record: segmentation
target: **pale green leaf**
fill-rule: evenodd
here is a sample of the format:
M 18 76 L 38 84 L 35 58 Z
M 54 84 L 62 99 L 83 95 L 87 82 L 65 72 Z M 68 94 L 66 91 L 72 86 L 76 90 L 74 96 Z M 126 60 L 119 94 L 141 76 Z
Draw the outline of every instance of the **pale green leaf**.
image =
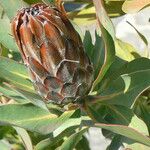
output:
M 18 10 L 24 7 L 27 7 L 29 5 L 22 0 L 0 0 L 0 4 L 3 8 L 9 18 L 12 19 L 14 17 L 15 17 L 16 14 Z
M 145 123 L 140 119 L 136 116 L 135 115 L 132 119 L 131 123 L 130 123 L 129 127 L 131 127 L 137 130 L 145 135 L 149 135 L 147 127 Z M 150 150 L 150 147 L 148 147 L 142 144 L 136 143 L 134 141 L 127 139 L 125 139 L 122 137 L 123 140 L 122 140 L 124 144 L 125 148 L 130 148 L 134 150 L 140 149 L 141 150 Z
M 64 143 L 62 144 L 60 149 L 63 150 L 70 150 L 74 148 L 75 148 L 76 144 L 79 142 L 82 137 L 82 135 L 86 132 L 88 128 L 84 128 L 86 129 L 83 129 L 78 132 L 73 134 L 67 139 L 66 139 Z
M 69 119 L 70 117 L 74 112 L 75 111 L 67 111 L 64 113 L 59 117 L 57 115 L 49 113 L 49 112 L 39 107 L 35 106 L 31 104 L 23 104 L 25 105 L 17 104 L 11 104 L 7 105 L 4 105 L 0 106 L 0 123 L 4 125 L 11 125 L 20 127 L 28 130 L 37 132 L 43 134 L 48 134 L 52 132 L 65 122 L 65 121 Z
M 14 51 L 18 51 L 18 50 L 17 46 L 14 40 L 13 41 L 13 37 L 11 33 L 10 21 L 6 14 L 1 6 L 0 7 L 0 43 L 7 48 Z
M 81 118 L 71 118 L 64 123 L 58 128 L 53 132 L 54 137 L 58 136 L 58 135 L 68 128 L 76 126 L 78 127 L 79 126 L 81 122 Z
M 3 150 L 11 150 L 12 148 L 12 146 L 5 140 L 0 140 L 0 148 Z
M 98 127 L 109 130 L 120 135 L 122 135 L 136 141 L 140 143 L 142 143 L 148 146 L 150 146 L 150 138 L 149 138 L 146 136 L 145 136 L 139 132 L 132 128 L 127 126 L 121 125 L 111 124 L 107 124 L 97 123 L 96 122 L 95 127 Z
M 115 40 L 116 55 L 122 59 L 128 61 L 134 60 L 136 58 L 141 57 L 138 53 L 138 51 L 135 47 L 130 44 L 125 42 L 118 39 Z
M 101 25 L 106 29 L 108 33 L 112 36 L 113 40 L 115 39 L 115 32 L 114 27 L 110 19 L 107 14 L 107 13 L 104 8 L 102 2 L 103 4 L 102 0 L 93 0 L 93 1 L 95 8 L 97 16 L 98 21 L 100 25 L 101 27 Z
M 4 57 L 0 57 L 0 77 L 4 79 L 12 84 L 14 84 L 16 86 L 29 91 L 34 92 L 34 91 L 31 81 L 29 79 L 27 72 L 27 70 L 23 64 L 19 64 L 19 63 L 12 60 Z
M 32 142 L 30 137 L 26 130 L 23 129 L 18 127 L 14 127 L 18 134 L 21 138 L 22 141 L 24 145 L 26 150 L 33 150 Z
M 2 95 L 6 96 L 6 97 L 14 100 L 19 103 L 27 103 L 31 101 L 27 100 L 20 95 L 15 91 L 9 87 L 5 86 L 1 86 L 0 84 L 0 93 L 2 93 Z
M 150 146 L 146 146 L 143 144 L 135 143 L 131 143 L 133 144 L 124 144 L 124 145 L 126 149 L 137 150 L 150 150 Z
M 40 107 L 46 110 L 48 110 L 48 107 L 47 109 L 46 105 L 41 97 L 37 94 L 24 90 L 14 87 L 14 90 L 20 95 L 28 101 L 34 104 L 35 105 Z
M 69 136 L 74 133 L 74 130 L 78 128 L 79 125 L 81 120 L 79 117 L 79 119 L 73 118 L 75 119 L 71 118 L 70 119 L 63 123 L 59 128 L 54 131 L 50 137 L 41 141 L 35 146 L 35 150 L 40 150 L 51 149 L 52 145 L 53 146 L 63 139 L 64 137 Z
M 95 10 L 94 6 L 90 4 L 91 5 L 87 5 L 87 6 L 83 8 L 82 6 L 82 9 L 79 11 L 70 12 L 68 15 L 69 18 L 74 22 L 79 25 L 87 25 L 96 24 L 96 19 Z

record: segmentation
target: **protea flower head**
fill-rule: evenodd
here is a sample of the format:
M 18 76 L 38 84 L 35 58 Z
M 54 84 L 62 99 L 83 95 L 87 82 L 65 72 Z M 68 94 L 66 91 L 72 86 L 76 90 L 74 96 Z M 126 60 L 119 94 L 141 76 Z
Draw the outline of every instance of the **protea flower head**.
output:
M 48 102 L 53 102 L 59 104 L 64 104 L 75 101 L 88 94 L 90 90 L 92 84 L 93 78 L 93 68 L 91 63 L 84 51 L 83 45 L 81 40 L 79 36 L 68 19 L 65 13 L 55 6 L 48 6 L 44 4 L 36 4 L 28 8 L 24 8 L 19 11 L 17 15 L 12 22 L 12 30 L 16 41 L 21 53 L 23 60 L 29 71 L 30 76 L 35 88 L 42 97 Z

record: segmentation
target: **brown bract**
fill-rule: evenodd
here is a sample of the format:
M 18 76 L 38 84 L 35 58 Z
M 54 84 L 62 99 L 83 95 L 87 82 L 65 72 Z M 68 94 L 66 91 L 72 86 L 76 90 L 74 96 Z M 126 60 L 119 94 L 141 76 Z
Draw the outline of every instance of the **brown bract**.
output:
M 30 76 L 35 88 L 42 97 L 48 102 L 53 102 L 59 104 L 63 104 L 73 102 L 89 93 L 92 84 L 93 78 L 93 67 L 89 59 L 85 53 L 81 39 L 64 13 L 53 5 L 49 6 L 42 4 L 36 4 L 28 8 L 24 8 L 18 12 L 17 16 L 13 19 L 12 24 L 12 31 L 16 41 L 19 48 L 24 62 L 29 70 Z

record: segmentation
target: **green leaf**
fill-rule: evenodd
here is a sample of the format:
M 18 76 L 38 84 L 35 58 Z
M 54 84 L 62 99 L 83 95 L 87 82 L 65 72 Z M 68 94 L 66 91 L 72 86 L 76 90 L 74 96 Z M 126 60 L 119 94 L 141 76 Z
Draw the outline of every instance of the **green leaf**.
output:
M 148 130 L 146 124 L 140 119 L 136 116 L 135 115 L 132 119 L 132 121 L 129 126 L 130 127 L 131 127 L 146 135 L 148 135 Z M 122 141 L 124 144 L 126 148 L 130 148 L 134 150 L 135 148 L 135 150 L 139 148 L 137 147 L 140 147 L 140 150 L 149 150 L 150 148 L 150 147 L 148 147 L 142 144 L 136 143 L 132 140 L 124 138 L 125 137 L 122 137 Z
M 104 0 L 104 5 L 108 15 L 110 15 L 108 16 L 113 18 L 114 17 L 118 17 L 125 14 L 124 13 L 122 10 L 122 5 L 124 1 L 125 0 L 114 0 L 116 1 L 112 0 Z
M 55 0 L 41 0 L 44 2 L 42 3 L 49 4 L 54 3 Z
M 127 65 L 127 61 L 124 60 L 119 58 L 120 57 L 116 57 L 114 61 L 106 73 L 104 77 L 100 83 L 98 84 L 98 88 L 99 88 L 97 92 L 97 93 L 101 93 L 105 88 L 106 90 L 106 88 L 112 80 L 116 79 L 119 75 L 121 75 L 124 70 L 126 65 Z
M 104 120 L 104 116 L 105 116 L 107 112 L 104 107 L 103 108 L 100 104 L 98 107 L 93 107 L 95 106 L 90 105 L 90 103 L 86 103 L 86 113 L 87 113 L 90 118 L 91 116 L 91 119 L 95 122 L 108 123 Z
M 22 0 L 0 0 L 0 4 L 3 8 L 9 18 L 12 19 L 16 14 L 18 10 L 24 7 L 27 7 L 29 5 Z
M 26 150 L 33 150 L 32 142 L 29 136 L 29 135 L 26 130 L 23 129 L 18 127 L 14 127 L 18 134 L 21 138 Z
M 95 72 L 94 74 L 95 80 L 97 76 L 98 77 L 99 72 L 103 65 L 105 60 L 106 50 L 104 45 L 104 41 L 103 41 L 102 37 L 100 37 L 95 31 L 95 35 L 96 39 L 94 47 L 92 51 L 92 55 L 91 60 L 93 64 Z
M 107 13 L 104 8 L 102 2 L 102 0 L 93 0 L 93 1 L 95 8 L 97 16 L 98 21 L 100 25 L 101 28 L 101 26 L 105 28 L 110 35 L 111 35 L 114 41 L 115 38 L 115 32 L 114 27 L 110 19 L 107 14 Z M 102 35 L 104 31 L 103 32 L 104 29 L 100 29 L 102 30 Z
M 58 128 L 53 132 L 54 137 L 56 137 L 57 136 L 65 130 L 71 127 L 78 127 L 79 126 L 81 122 L 81 118 L 73 118 L 75 119 L 71 118 L 65 122 Z
M 149 138 L 146 136 L 145 136 L 134 129 L 133 128 L 122 125 L 111 124 L 107 124 L 97 123 L 96 122 L 95 127 L 98 127 L 109 130 L 120 135 L 122 135 L 134 140 L 140 143 L 144 144 L 148 146 L 150 146 L 150 138 Z
M 34 93 L 27 91 L 19 89 L 14 87 L 14 89 L 17 93 L 23 97 L 28 101 L 34 104 L 35 105 L 40 107 L 46 110 L 48 110 L 48 108 L 47 108 L 45 103 L 44 103 L 42 98 L 38 95 Z
M 146 89 L 150 86 L 150 70 L 143 70 L 145 71 L 141 71 L 128 74 L 121 75 L 119 78 L 115 80 L 111 83 L 110 84 L 108 88 L 101 93 L 101 95 L 113 96 L 104 101 L 106 102 L 119 105 L 123 105 L 129 107 L 134 103 L 136 98 Z
M 57 131 L 55 131 L 54 131 L 50 137 L 41 141 L 36 145 L 35 150 L 43 150 L 47 149 L 48 150 L 53 147 L 53 146 L 58 144 L 61 140 L 63 140 L 64 137 L 67 137 L 73 134 L 75 129 L 79 128 L 78 127 L 78 124 L 77 127 L 75 121 L 77 121 L 75 118 L 75 120 L 73 119 L 75 124 L 73 125 L 67 125 L 68 124 L 66 123 L 67 126 L 65 127 L 67 128 L 64 128 L 64 124 L 57 129 L 56 129 Z M 58 129 L 59 130 L 59 134 L 55 134 L 57 133 L 56 132 L 58 133 Z M 66 121 L 67 122 L 69 123 L 69 121 L 70 119 Z M 61 131 L 60 133 L 60 128 L 62 128 Z
M 2 78 L 18 87 L 22 89 L 23 89 L 34 92 L 34 90 L 32 84 L 29 79 L 27 72 L 27 70 L 23 64 L 19 64 L 19 63 L 12 60 L 4 57 L 0 57 L 0 78 Z
M 115 40 L 116 55 L 122 59 L 128 61 L 134 60 L 136 58 L 142 57 L 136 52 L 139 51 L 134 48 L 136 47 L 134 47 L 130 44 L 122 41 L 118 39 Z
M 2 45 L 9 49 L 13 50 L 14 51 L 18 51 L 18 49 L 16 43 L 15 43 L 11 34 L 10 20 L 9 19 L 6 14 L 6 12 L 5 14 L 1 6 L 0 7 L 0 43 L 2 43 Z
M 140 116 L 147 125 L 147 126 L 149 130 L 149 134 L 150 132 L 150 116 L 149 118 L 150 113 L 150 109 L 148 103 L 147 106 L 145 106 L 142 104 L 141 103 L 139 107 L 140 107 L 141 112 Z
M 116 75 L 112 73 L 112 77 L 109 83 L 106 88 L 101 91 L 100 95 L 94 98 L 93 96 L 93 101 L 97 102 L 109 103 L 113 104 L 126 106 L 129 107 L 134 103 L 136 99 L 141 93 L 142 92 L 150 86 L 150 60 L 145 58 L 139 58 L 124 66 L 121 72 L 116 77 Z M 92 104 L 92 98 L 91 96 L 89 103 L 91 101 Z
M 135 13 L 139 11 L 145 7 L 150 5 L 150 1 L 148 0 L 127 0 L 123 3 L 122 10 L 126 13 Z
M 89 143 L 89 142 L 84 135 L 83 137 L 82 135 L 82 138 L 78 143 L 76 146 L 76 150 L 90 150 Z
M 120 124 L 123 125 L 127 125 L 126 128 L 127 126 L 131 127 L 144 135 L 148 135 L 148 131 L 146 126 L 144 122 L 138 118 L 136 117 L 138 116 L 134 115 L 132 110 L 127 108 L 123 106 L 103 105 L 106 107 L 106 109 L 105 114 L 103 118 L 105 119 L 105 122 L 101 119 L 99 119 L 101 115 L 101 118 L 102 118 L 103 115 L 102 111 L 103 111 L 101 106 L 96 104 L 95 106 L 93 105 L 94 106 L 89 105 L 91 106 L 87 106 L 93 109 L 88 109 L 86 107 L 86 110 L 88 110 L 90 117 L 95 119 L 94 120 L 95 122 L 106 123 L 107 123 L 108 127 L 110 125 L 115 126 Z M 117 144 L 116 143 L 120 144 L 117 146 L 119 147 L 121 145 L 122 141 L 123 141 L 121 135 L 119 138 L 116 136 L 115 135 L 111 144 L 108 149 L 112 150 L 116 150 L 119 148 L 116 148 Z M 95 116 L 99 116 L 99 118 L 97 117 Z M 98 108 L 100 107 L 101 109 Z M 105 127 L 104 129 L 106 129 Z M 112 131 L 111 129 L 110 131 Z
M 84 41 L 83 42 L 85 50 L 90 59 L 93 64 L 95 73 L 94 74 L 95 79 L 98 75 L 99 71 L 103 64 L 104 63 L 105 51 L 103 39 L 96 33 L 98 32 L 95 32 L 95 38 L 96 40 L 94 44 L 92 43 L 92 39 L 91 35 L 89 31 L 86 31 L 84 38 Z
M 96 23 L 96 19 L 95 10 L 94 6 L 91 4 L 87 5 L 83 5 L 85 6 L 81 7 L 82 9 L 78 11 L 74 11 L 69 13 L 69 18 L 74 22 L 79 25 L 90 25 Z
M 75 133 L 72 135 L 67 139 L 65 141 L 62 145 L 61 148 L 61 150 L 69 150 L 74 149 L 77 143 L 81 140 L 82 136 L 87 130 L 89 128 L 86 128 L 81 130 L 76 133 Z
M 88 113 L 91 118 L 95 118 L 93 120 L 97 121 L 96 122 L 116 124 L 129 125 L 131 121 L 133 118 L 134 114 L 132 110 L 124 106 L 117 105 L 113 105 L 103 104 L 103 103 L 98 105 L 96 104 L 91 105 L 90 103 L 88 106 L 88 102 L 86 108 Z
M 93 89 L 95 88 L 98 83 L 100 83 L 106 73 L 111 65 L 115 59 L 115 49 L 114 42 L 112 38 L 105 28 L 101 25 L 101 29 L 104 42 L 105 46 L 105 52 L 104 63 L 101 68 L 98 69 L 100 69 L 98 75 L 93 84 Z
M 115 45 L 114 47 L 115 33 L 114 28 L 111 21 L 107 15 L 107 14 L 102 4 L 102 1 L 100 0 L 96 0 L 98 1 L 93 1 L 93 2 L 95 6 L 98 22 L 100 26 L 101 31 L 104 42 L 105 47 L 105 51 L 104 62 L 101 68 L 99 68 L 98 74 L 93 84 L 92 89 L 92 90 L 96 87 L 98 83 L 100 83 L 107 71 L 115 59 Z
M 88 31 L 86 31 L 84 36 L 83 43 L 86 54 L 89 56 L 90 60 L 92 59 L 92 53 L 94 46 L 92 42 L 92 38 L 90 32 Z
M 107 71 L 115 59 L 115 45 L 114 47 L 115 33 L 114 28 L 111 21 L 107 15 L 107 14 L 102 4 L 102 1 L 100 0 L 95 1 L 95 0 L 93 2 L 95 7 L 97 16 L 98 22 L 100 26 L 101 31 L 105 46 L 105 53 L 104 62 L 101 68 L 98 69 L 100 69 L 97 77 L 93 84 L 92 90 L 93 89 L 94 89 L 98 83 L 100 83 Z
M 22 0 L 29 4 L 41 3 L 43 1 L 41 0 Z
M 132 116 L 131 124 L 130 122 L 129 127 L 131 127 L 137 130 L 145 135 L 148 135 L 149 134 L 148 131 L 146 124 L 140 119 L 139 119 L 135 114 L 133 118 Z
M 75 112 L 73 111 L 67 111 L 64 113 L 59 117 L 54 114 L 52 114 L 47 111 L 43 109 L 30 104 L 23 104 L 25 105 L 17 104 L 10 104 L 8 105 L 4 105 L 0 106 L 0 122 L 1 124 L 17 126 L 28 130 L 37 132 L 41 134 L 48 134 L 55 130 L 67 120 L 71 117 L 70 116 Z
M 53 149 L 52 147 L 55 145 L 59 144 L 57 143 L 59 142 L 65 137 L 67 137 L 74 133 L 75 129 L 77 129 L 80 125 L 81 123 L 80 112 L 78 109 L 70 118 L 54 131 L 51 136 L 48 136 L 50 137 L 41 141 L 36 145 L 35 149 L 38 150 Z
M 27 100 L 20 95 L 15 91 L 9 87 L 3 85 L 2 87 L 0 84 L 0 93 L 1 93 L 8 98 L 12 99 L 19 103 L 27 103 L 31 101 Z
M 107 150 L 118 150 L 122 144 L 122 140 L 121 137 L 123 137 L 119 135 L 115 135 L 112 140 L 110 144 L 107 148 Z
M 150 150 L 150 147 L 149 146 L 145 146 L 145 145 L 137 143 L 132 143 L 134 144 L 124 144 L 124 145 L 126 149 L 136 150 L 140 149 L 141 150 Z
M 12 146 L 8 143 L 6 143 L 8 142 L 4 140 L 0 140 L 0 148 L 3 150 L 11 150 L 12 148 Z
M 105 105 L 105 106 L 107 109 L 107 113 L 105 117 L 105 120 L 110 123 L 112 124 L 116 124 L 129 125 L 133 116 L 134 116 L 134 114 L 132 110 L 128 108 L 123 106 L 119 106 L 118 104 L 118 106 L 112 105 Z
M 70 12 L 68 14 L 69 18 L 75 22 L 75 23 L 79 25 L 84 26 L 95 24 L 96 24 L 96 21 L 95 8 L 91 2 L 91 0 L 64 0 L 64 2 L 66 2 L 65 8 L 67 9 L 67 4 L 71 4 L 68 6 L 68 7 L 70 11 L 70 7 L 69 6 L 71 5 L 74 6 L 75 5 L 79 6 L 78 8 L 74 10 L 74 9 Z M 111 0 L 107 1 L 108 0 L 104 1 L 104 6 L 106 9 L 107 13 L 109 17 L 117 17 L 122 15 L 125 13 L 122 11 L 122 7 L 123 1 L 117 0 L 113 1 L 115 0 Z M 100 9 L 99 10 L 100 12 Z

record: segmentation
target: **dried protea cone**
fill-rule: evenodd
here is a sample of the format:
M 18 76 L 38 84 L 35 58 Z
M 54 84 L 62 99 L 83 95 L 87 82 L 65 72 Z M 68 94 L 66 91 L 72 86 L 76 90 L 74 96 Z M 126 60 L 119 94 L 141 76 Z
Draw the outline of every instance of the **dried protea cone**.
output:
M 91 63 L 84 51 L 83 45 L 79 36 L 66 16 L 65 13 L 60 10 L 54 6 L 48 6 L 44 4 L 37 4 L 28 8 L 24 8 L 18 12 L 17 16 L 13 19 L 12 24 L 12 31 L 18 46 L 22 55 L 23 60 L 29 70 L 31 79 L 36 89 L 41 96 L 48 102 L 53 102 L 59 104 L 64 104 L 75 101 L 88 94 L 90 90 L 92 84 L 93 76 L 93 68 Z

